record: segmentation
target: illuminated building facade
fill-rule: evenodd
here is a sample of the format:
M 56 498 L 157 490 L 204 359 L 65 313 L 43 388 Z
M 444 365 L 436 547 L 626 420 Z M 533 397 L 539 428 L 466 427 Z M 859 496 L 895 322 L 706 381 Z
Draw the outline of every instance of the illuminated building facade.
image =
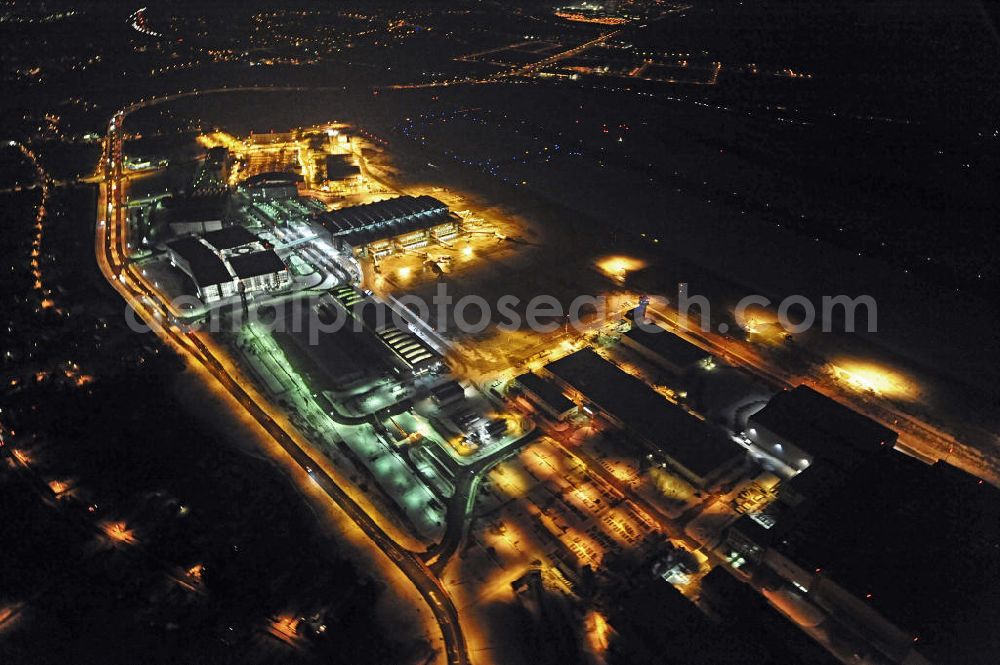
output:
M 290 285 L 292 281 L 288 268 L 276 253 L 245 228 L 240 226 L 231 226 L 201 235 L 184 236 L 166 243 L 171 264 L 186 273 L 195 284 L 198 297 L 208 304 L 241 293 L 245 295 L 279 290 Z
M 401 196 L 372 203 L 349 207 L 319 215 L 318 220 L 330 233 L 334 245 L 343 251 L 350 251 L 357 255 L 378 258 L 400 251 L 419 249 L 433 241 L 446 242 L 456 237 L 461 229 L 461 218 L 449 211 L 447 205 L 432 197 L 426 196 Z

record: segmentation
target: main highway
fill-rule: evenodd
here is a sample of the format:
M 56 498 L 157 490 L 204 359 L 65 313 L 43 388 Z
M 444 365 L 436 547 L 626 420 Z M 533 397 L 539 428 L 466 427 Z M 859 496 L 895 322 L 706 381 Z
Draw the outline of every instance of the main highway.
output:
M 442 633 L 447 661 L 451 665 L 465 665 L 471 662 L 456 608 L 446 589 L 419 556 L 397 543 L 322 467 L 271 414 L 269 405 L 248 392 L 236 378 L 235 373 L 198 334 L 175 325 L 168 305 L 157 291 L 149 286 L 128 259 L 122 156 L 123 122 L 128 113 L 144 107 L 183 97 L 222 91 L 293 90 L 298 88 L 230 88 L 218 90 L 182 93 L 135 103 L 118 112 L 109 123 L 102 163 L 103 178 L 98 199 L 98 221 L 96 225 L 95 250 L 98 264 L 105 277 L 127 303 L 160 338 L 192 364 L 200 366 L 215 379 L 307 474 L 413 584 L 430 608 Z

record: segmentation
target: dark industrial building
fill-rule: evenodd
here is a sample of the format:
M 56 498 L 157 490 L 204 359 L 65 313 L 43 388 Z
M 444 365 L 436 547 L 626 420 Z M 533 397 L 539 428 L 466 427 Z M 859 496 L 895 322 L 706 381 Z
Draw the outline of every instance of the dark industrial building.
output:
M 614 629 L 605 661 L 610 665 L 664 665 L 704 663 L 732 665 L 790 665 L 794 664 L 829 665 L 839 662 L 773 610 L 765 606 L 751 606 L 755 611 L 732 615 L 710 616 L 700 609 L 673 586 L 655 577 L 640 583 L 623 585 L 608 603 L 607 620 Z
M 252 200 L 256 201 L 294 198 L 298 196 L 298 184 L 304 181 L 302 174 L 283 172 L 265 172 L 247 178 L 239 184 L 239 190 L 250 196 Z
M 224 192 L 211 195 L 172 197 L 164 200 L 162 204 L 162 210 L 166 220 L 167 226 L 173 235 L 182 235 L 188 233 L 203 233 L 222 229 L 229 215 L 230 209 L 230 196 Z
M 744 450 L 722 430 L 692 415 L 680 407 L 671 403 L 641 380 L 632 376 L 587 348 L 548 364 L 543 370 L 564 388 L 577 394 L 581 400 L 591 404 L 649 448 L 651 452 L 661 455 L 673 470 L 697 487 L 710 488 L 734 471 L 745 459 Z
M 442 406 L 465 399 L 465 389 L 458 381 L 448 381 L 432 388 L 431 389 L 431 395 L 435 402 Z
M 187 274 L 195 284 L 198 296 L 207 304 L 240 293 L 247 295 L 264 291 L 273 291 L 291 284 L 291 275 L 286 265 L 270 247 L 264 245 L 252 232 L 241 226 L 231 226 L 200 235 L 185 236 L 168 242 L 166 246 L 172 264 Z
M 708 352 L 652 322 L 644 322 L 637 324 L 633 324 L 630 330 L 620 337 L 622 344 L 635 351 L 648 360 L 678 377 L 699 366 L 711 362 L 712 356 Z
M 396 367 L 411 374 L 421 374 L 431 369 L 440 363 L 441 355 L 410 330 L 398 327 L 393 320 L 403 318 L 393 315 L 393 311 L 383 303 L 379 303 L 350 286 L 342 286 L 332 289 L 330 293 L 334 301 L 376 338 L 389 353 Z
M 361 174 L 360 167 L 353 161 L 354 157 L 349 154 L 326 154 L 323 166 L 326 181 L 340 181 L 352 178 L 358 178 Z
M 233 278 L 221 257 L 196 236 L 186 236 L 168 242 L 167 247 L 171 263 L 189 276 L 194 283 L 198 297 L 204 302 L 208 303 L 228 297 L 237 293 Z
M 309 300 L 303 299 L 291 307 L 285 308 L 284 325 L 274 332 L 274 337 L 282 347 L 290 363 L 300 372 L 309 379 L 309 383 L 322 390 L 343 390 L 370 376 L 376 376 L 386 369 L 377 353 L 358 335 L 352 332 L 349 327 L 325 330 L 320 334 L 316 334 L 310 325 L 310 317 L 315 315 L 320 322 L 329 326 L 336 317 L 322 306 L 312 311 Z
M 277 254 L 271 250 L 264 250 L 250 253 L 233 255 L 227 259 L 232 270 L 239 282 L 240 288 L 246 292 L 278 289 L 290 283 L 291 279 L 287 267 Z
M 897 438 L 896 433 L 871 419 L 819 393 L 807 386 L 799 386 L 791 390 L 780 393 L 773 397 L 764 408 L 748 419 L 746 435 L 757 447 L 785 463 L 793 470 L 801 471 L 818 459 L 826 460 L 835 466 L 843 467 L 852 463 L 858 455 L 874 453 L 884 448 L 892 448 Z
M 1000 652 L 1000 588 L 982 582 L 1000 577 L 1000 490 L 942 462 L 930 466 L 895 451 L 860 454 L 857 465 L 848 472 L 836 469 L 825 459 L 778 487 L 779 499 L 764 521 L 746 515 L 729 528 L 723 553 L 765 589 L 765 593 L 793 617 L 827 616 L 826 623 L 858 636 L 878 651 L 868 661 L 988 663 Z
M 562 420 L 576 412 L 577 406 L 574 402 L 565 396 L 560 388 L 533 373 L 529 372 L 518 376 L 514 380 L 515 387 L 530 401 L 551 417 L 557 420 Z
M 413 249 L 427 245 L 433 239 L 445 241 L 456 236 L 460 229 L 461 221 L 444 203 L 430 196 L 402 196 L 377 202 L 344 208 L 320 215 L 318 219 L 330 233 L 334 245 L 343 251 L 352 251 L 357 254 L 381 257 L 399 250 Z
M 201 237 L 210 245 L 219 251 L 226 251 L 233 250 L 240 247 L 250 245 L 258 241 L 257 236 L 245 227 L 237 225 L 232 225 L 215 231 L 204 233 Z

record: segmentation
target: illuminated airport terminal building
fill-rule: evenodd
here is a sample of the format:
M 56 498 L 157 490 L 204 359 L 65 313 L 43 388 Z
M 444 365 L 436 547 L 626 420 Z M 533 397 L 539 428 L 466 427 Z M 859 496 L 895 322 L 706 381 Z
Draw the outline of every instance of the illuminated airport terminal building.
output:
M 330 233 L 335 246 L 342 251 L 378 258 L 403 250 L 411 250 L 425 246 L 432 241 L 446 242 L 457 237 L 461 227 L 461 218 L 450 212 L 447 205 L 431 196 L 401 196 L 372 203 L 344 208 L 320 215 L 319 220 Z

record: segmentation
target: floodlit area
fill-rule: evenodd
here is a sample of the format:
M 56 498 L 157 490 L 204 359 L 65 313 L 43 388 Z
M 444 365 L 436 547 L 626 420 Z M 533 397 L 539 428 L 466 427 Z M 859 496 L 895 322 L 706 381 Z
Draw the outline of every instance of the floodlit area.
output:
M 156 316 L 174 330 L 190 323 L 234 324 L 198 333 L 241 380 L 255 386 L 279 420 L 290 424 L 314 459 L 303 468 L 311 491 L 330 493 L 326 470 L 375 511 L 379 525 L 420 545 L 408 553 L 463 601 L 462 617 L 476 615 L 488 599 L 517 597 L 537 578 L 568 599 L 593 575 L 644 574 L 648 583 L 670 585 L 694 604 L 702 603 L 702 580 L 718 565 L 738 571 L 748 563 L 726 539 L 748 520 L 766 530 L 774 525 L 780 483 L 790 483 L 829 453 L 796 446 L 757 422 L 804 419 L 778 412 L 789 394 L 831 411 L 853 426 L 882 435 L 881 426 L 843 415 L 849 408 L 808 387 L 817 383 L 857 397 L 860 402 L 919 400 L 916 382 L 881 364 L 842 357 L 821 361 L 802 352 L 771 309 L 757 306 L 731 313 L 736 330 L 705 330 L 673 309 L 654 254 L 636 246 L 612 250 L 566 234 L 555 237 L 520 211 L 484 203 L 472 193 L 431 183 L 401 185 L 384 147 L 346 123 L 335 123 L 239 137 L 217 130 L 197 137 L 202 149 L 188 193 L 135 200 L 126 226 L 138 279 L 153 292 L 187 303 L 160 308 Z M 586 630 L 596 652 L 607 649 L 609 628 L 603 615 L 591 610 Z M 280 640 L 294 642 L 299 618 L 281 614 L 266 629 Z M 112 543 L 136 544 L 136 534 L 122 521 L 101 526 Z M 541 296 L 564 309 L 539 315 L 529 304 Z M 686 64 L 645 63 L 645 74 Z M 454 306 L 475 296 L 486 308 Z M 54 480 L 51 489 L 57 497 L 71 488 Z M 502 50 L 480 52 L 477 62 L 497 56 Z M 480 644 L 496 638 L 473 633 Z
M 228 183 L 232 218 L 250 233 L 241 246 L 275 252 L 288 276 L 256 288 L 216 289 L 213 298 L 169 238 L 192 233 L 231 268 L 234 251 L 201 214 L 202 225 L 150 228 L 151 241 L 168 250 L 170 261 L 144 258 L 144 276 L 165 293 L 181 293 L 190 281 L 203 304 L 180 314 L 192 319 L 217 310 L 305 303 L 299 314 L 281 314 L 284 325 L 338 319 L 358 322 L 357 330 L 316 343 L 294 329 L 271 333 L 266 326 L 246 326 L 230 343 L 238 361 L 328 459 L 346 465 L 354 482 L 389 511 L 392 521 L 430 546 L 446 551 L 454 545 L 456 515 L 479 515 L 468 535 L 463 573 L 488 580 L 503 570 L 541 567 L 570 577 L 584 565 L 599 571 L 609 558 L 632 554 L 664 557 L 660 577 L 694 599 L 726 529 L 747 511 L 763 510 L 763 504 L 749 507 L 743 469 L 733 468 L 726 487 L 702 486 L 665 454 L 645 448 L 624 423 L 588 401 L 588 394 L 555 387 L 571 399 L 575 415 L 559 418 L 545 403 L 512 387 L 516 376 L 529 371 L 553 381 L 547 369 L 561 359 L 592 348 L 632 380 L 648 385 L 666 409 L 682 411 L 694 421 L 723 423 L 728 437 L 744 447 L 743 424 L 772 394 L 713 354 L 688 341 L 647 347 L 630 336 L 630 311 L 649 300 L 641 286 L 652 263 L 641 254 L 575 254 L 551 242 L 529 221 L 500 209 L 477 208 L 475 198 L 436 185 L 395 191 L 382 156 L 376 166 L 365 158 L 377 152 L 345 124 L 239 137 L 218 131 L 198 137 L 207 155 L 195 183 Z M 573 328 L 563 319 L 546 320 L 545 330 L 503 328 L 494 314 L 473 334 L 458 326 L 455 310 L 421 312 L 398 329 L 357 314 L 368 302 L 406 313 L 401 303 L 416 296 L 428 304 L 441 287 L 453 301 L 473 294 L 492 304 L 508 293 L 525 303 L 542 292 L 565 304 L 582 293 L 597 296 L 600 305 L 578 311 Z M 907 388 L 901 377 L 868 365 L 838 361 L 830 366 L 833 379 L 859 392 L 901 397 Z M 771 310 L 753 306 L 736 317 L 749 345 L 787 346 L 788 338 Z M 153 198 L 148 204 L 151 220 L 164 202 Z M 760 464 L 769 465 L 765 452 L 752 451 Z M 468 482 L 486 469 L 480 487 Z M 651 321 L 670 322 L 650 311 Z M 220 173 L 206 174 L 210 162 Z
M 391 198 L 395 194 L 365 173 L 363 152 L 372 147 L 340 122 L 283 133 L 254 134 L 238 137 L 224 131 L 213 131 L 196 137 L 205 155 L 196 161 L 192 182 L 179 195 L 160 194 L 133 201 L 130 215 L 131 253 L 144 260 L 146 272 L 164 274 L 152 284 L 175 299 L 183 297 L 185 306 L 175 313 L 182 319 L 196 319 L 215 309 L 229 307 L 252 300 L 265 304 L 299 291 L 329 288 L 341 284 L 360 284 L 363 269 L 349 247 L 337 245 L 321 217 L 329 211 Z M 243 227 L 253 234 L 238 242 L 227 237 L 223 245 L 213 245 L 213 234 L 230 227 Z M 199 246 L 203 245 L 223 261 L 217 262 Z M 252 259 L 233 256 L 256 252 Z
M 351 470 L 349 475 L 401 528 L 429 544 L 454 536 L 446 531 L 450 513 L 471 509 L 467 496 L 457 494 L 463 475 L 502 456 L 534 433 L 531 418 L 512 412 L 448 362 L 454 356 L 448 340 L 398 316 L 405 313 L 388 287 L 458 273 L 505 252 L 516 252 L 517 224 L 467 209 L 459 194 L 430 186 L 422 193 L 398 191 L 369 171 L 364 155 L 375 148 L 345 123 L 331 123 L 284 132 L 236 136 L 220 129 L 197 137 L 204 154 L 195 166 L 189 194 L 138 200 L 130 218 L 143 282 L 169 299 L 171 324 L 197 323 L 228 352 L 234 366 L 255 383 L 324 457 Z M 396 314 L 385 321 L 365 314 L 364 306 L 385 307 Z M 338 319 L 345 324 L 341 332 L 314 334 Z M 267 312 L 262 320 L 241 322 L 240 314 Z
M 10 0 L 4 6 L 3 281 L 0 368 L 0 665 L 99 662 L 451 665 L 650 665 L 654 663 L 832 663 L 993 665 L 1000 658 L 1000 261 L 997 256 L 1000 72 L 994 3 L 915 2 L 712 2 L 649 0 L 482 2 L 128 3 Z
M 135 544 L 137 541 L 135 533 L 128 526 L 124 521 L 112 521 L 99 524 L 101 530 L 112 544 Z
M 596 264 L 598 269 L 619 283 L 624 283 L 629 274 L 636 271 L 644 268 L 648 265 L 646 261 L 633 257 L 617 255 L 603 256 L 598 259 Z
M 832 361 L 828 366 L 829 375 L 836 384 L 850 391 L 904 401 L 914 401 L 919 398 L 920 390 L 913 380 L 889 366 L 871 362 L 843 358 Z
M 447 202 L 461 220 L 461 231 L 451 237 L 433 237 L 424 243 L 417 243 L 390 254 L 374 255 L 365 268 L 373 288 L 383 292 L 411 290 L 421 285 L 457 277 L 473 272 L 485 262 L 499 260 L 518 251 L 517 241 L 522 229 L 515 221 L 493 217 L 487 218 L 460 207 L 464 204 L 461 196 L 454 193 L 431 190 L 434 197 Z

